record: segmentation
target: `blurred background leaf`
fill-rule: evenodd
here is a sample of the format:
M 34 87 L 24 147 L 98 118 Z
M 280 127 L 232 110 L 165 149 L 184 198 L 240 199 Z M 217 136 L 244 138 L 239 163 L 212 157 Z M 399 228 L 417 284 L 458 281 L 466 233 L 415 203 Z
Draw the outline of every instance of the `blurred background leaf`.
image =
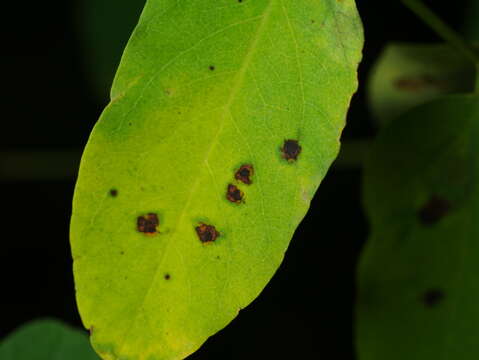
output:
M 475 70 L 473 65 L 453 48 L 446 44 L 389 43 L 380 55 L 369 76 L 368 83 L 368 101 L 372 114 L 378 125 L 383 125 L 415 106 L 436 98 L 440 95 L 472 91 L 475 83 Z
M 99 358 L 95 353 L 91 347 L 85 332 L 71 327 L 57 320 L 51 319 L 39 319 L 26 324 L 16 330 L 0 343 L 0 359 L 5 360 L 99 360 Z
M 479 190 L 477 179 L 479 172 L 479 159 L 477 155 L 479 132 L 479 98 L 472 95 L 455 95 L 441 98 L 420 106 L 394 121 L 381 132 L 374 144 L 364 170 L 364 203 L 371 225 L 371 234 L 363 252 L 359 268 L 359 289 L 356 330 L 360 360 L 427 360 L 432 359 L 476 360 L 479 356 L 479 288 L 477 280 L 479 269 Z

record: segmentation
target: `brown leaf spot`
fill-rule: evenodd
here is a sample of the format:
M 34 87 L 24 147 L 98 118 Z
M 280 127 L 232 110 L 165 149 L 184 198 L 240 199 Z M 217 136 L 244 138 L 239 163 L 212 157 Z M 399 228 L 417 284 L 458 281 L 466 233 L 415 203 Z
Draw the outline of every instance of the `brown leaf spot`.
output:
M 208 225 L 204 223 L 200 223 L 195 229 L 197 234 L 199 238 L 202 243 L 207 243 L 214 242 L 220 235 L 219 233 L 213 225 Z
M 171 275 L 168 273 L 167 272 L 164 276 L 165 281 L 166 280 L 170 280 L 171 279 Z
M 214 71 L 215 70 L 215 66 L 211 65 L 209 66 L 209 70 Z
M 227 188 L 226 198 L 231 202 L 237 203 L 238 204 L 242 202 L 244 194 L 243 193 L 237 186 L 230 184 L 229 184 Z
M 445 294 L 443 290 L 439 289 L 428 289 L 422 296 L 422 301 L 426 307 L 434 307 L 444 300 L 445 296 Z
M 246 165 L 242 165 L 236 172 L 235 175 L 235 179 L 244 183 L 248 185 L 252 184 L 252 180 L 251 177 L 253 176 L 254 172 L 253 166 L 249 164 L 244 164 Z
M 423 207 L 419 210 L 418 215 L 420 222 L 424 225 L 429 226 L 433 225 L 442 219 L 451 209 L 451 204 L 445 199 L 434 195 L 430 199 Z
M 157 214 L 153 213 L 149 213 L 149 214 L 137 217 L 137 227 L 138 231 L 146 234 L 147 235 L 153 235 L 157 233 L 158 233 L 159 220 Z
M 282 149 L 281 147 L 282 157 L 285 159 L 289 162 L 291 162 L 296 161 L 301 152 L 302 149 L 297 140 L 293 140 L 289 139 L 290 140 L 285 140 Z
M 399 90 L 409 92 L 414 92 L 423 91 L 429 88 L 436 88 L 441 89 L 445 86 L 443 82 L 432 77 L 428 75 L 421 75 L 423 76 L 409 77 L 405 77 L 399 78 L 394 81 L 394 86 Z
M 118 195 L 118 190 L 113 188 L 113 190 L 112 188 L 109 192 L 110 196 L 115 197 L 119 196 Z

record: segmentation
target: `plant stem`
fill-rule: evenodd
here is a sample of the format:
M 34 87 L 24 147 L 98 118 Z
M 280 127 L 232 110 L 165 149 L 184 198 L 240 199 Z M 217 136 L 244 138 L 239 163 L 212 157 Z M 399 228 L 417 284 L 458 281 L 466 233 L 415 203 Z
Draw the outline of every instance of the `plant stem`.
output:
M 421 0 L 402 0 L 403 4 L 413 12 L 424 22 L 428 25 L 441 37 L 457 50 L 465 57 L 475 64 L 479 64 L 479 56 L 471 46 L 455 31 L 451 28 L 440 18 L 432 11 L 427 6 L 423 4 Z

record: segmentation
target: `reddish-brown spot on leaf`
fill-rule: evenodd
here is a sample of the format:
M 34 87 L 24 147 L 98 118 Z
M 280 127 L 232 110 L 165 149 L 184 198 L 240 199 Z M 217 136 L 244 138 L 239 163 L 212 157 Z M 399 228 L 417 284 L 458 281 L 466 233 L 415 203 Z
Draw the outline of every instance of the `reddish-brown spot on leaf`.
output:
M 110 196 L 115 197 L 119 196 L 118 195 L 118 190 L 116 189 L 111 189 L 109 192 Z
M 423 76 L 409 77 L 404 77 L 396 79 L 393 85 L 399 90 L 407 92 L 417 92 L 427 90 L 433 88 L 441 89 L 445 86 L 443 81 L 434 78 L 428 75 L 421 75 Z
M 251 179 L 254 173 L 254 171 L 253 166 L 249 164 L 244 164 L 246 165 L 242 165 L 236 172 L 235 175 L 235 179 L 244 183 L 248 185 L 252 184 L 252 179 Z
M 238 204 L 242 202 L 244 194 L 243 193 L 237 186 L 230 184 L 229 184 L 227 188 L 226 198 L 231 202 L 237 203 Z
M 200 223 L 195 229 L 199 238 L 202 243 L 207 243 L 214 242 L 220 235 L 219 233 L 213 225 L 209 225 L 204 223 Z
M 157 214 L 153 213 L 149 213 L 149 214 L 137 217 L 137 227 L 138 231 L 144 233 L 148 235 L 153 235 L 157 233 L 158 233 L 159 220 Z
M 448 200 L 437 196 L 432 196 L 428 202 L 420 209 L 418 215 L 420 222 L 424 225 L 429 226 L 433 225 L 442 219 L 451 209 L 451 205 Z
M 302 149 L 297 140 L 296 140 L 289 139 L 284 141 L 283 147 L 281 148 L 282 156 L 285 159 L 290 162 L 296 161 L 301 152 Z

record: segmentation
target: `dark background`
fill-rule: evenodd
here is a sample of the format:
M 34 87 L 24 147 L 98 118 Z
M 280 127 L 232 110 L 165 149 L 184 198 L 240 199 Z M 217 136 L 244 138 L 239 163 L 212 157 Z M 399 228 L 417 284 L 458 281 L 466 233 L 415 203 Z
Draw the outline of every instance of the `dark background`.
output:
M 0 48 L 1 81 L 0 92 L 1 115 L 0 130 L 0 202 L 3 211 L 0 220 L 0 337 L 5 336 L 16 327 L 34 318 L 48 316 L 62 319 L 73 325 L 81 326 L 75 303 L 68 232 L 75 175 L 75 170 L 58 171 L 59 164 L 53 160 L 41 165 L 45 172 L 61 173 L 53 179 L 15 179 L 2 159 L 23 152 L 56 151 L 60 153 L 81 151 L 95 122 L 106 103 L 106 89 L 102 92 L 92 78 L 95 73 L 95 55 L 88 37 L 89 21 L 86 1 L 6 1 L 2 2 L 0 27 L 2 36 Z M 259 298 L 243 311 L 227 328 L 211 338 L 191 359 L 354 359 L 353 340 L 353 313 L 355 298 L 355 269 L 360 251 L 368 232 L 368 225 L 360 206 L 360 170 L 338 170 L 333 167 L 321 186 L 308 214 L 297 231 L 286 255 L 285 261 Z M 365 26 L 366 44 L 360 75 L 361 86 L 353 101 L 343 139 L 355 139 L 374 136 L 374 130 L 365 104 L 364 81 L 373 62 L 387 41 L 437 41 L 437 37 L 396 0 L 357 0 L 358 6 Z M 460 29 L 465 9 L 465 0 L 456 0 L 452 6 L 449 2 L 429 1 L 431 7 L 456 28 Z M 141 5 L 125 21 L 124 30 L 113 45 L 122 48 L 134 23 Z M 70 167 L 75 169 L 78 159 L 72 154 Z M 115 17 L 114 9 L 106 17 Z M 104 70 L 107 79 L 112 75 Z M 112 73 L 115 66 L 107 66 Z

